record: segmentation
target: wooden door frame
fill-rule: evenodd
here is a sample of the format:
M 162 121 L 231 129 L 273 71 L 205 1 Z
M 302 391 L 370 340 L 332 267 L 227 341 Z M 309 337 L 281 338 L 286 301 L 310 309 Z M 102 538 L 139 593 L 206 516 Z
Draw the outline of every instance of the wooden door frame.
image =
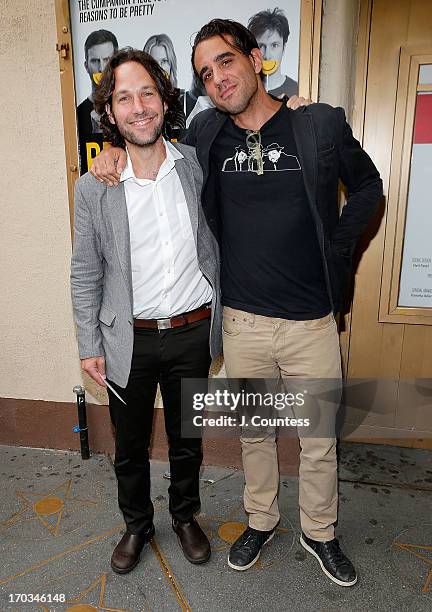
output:
M 375 28 L 373 20 L 375 10 L 382 9 L 382 4 L 371 0 L 360 0 L 360 12 L 354 95 L 353 132 L 362 145 L 369 140 L 371 133 L 369 121 L 374 116 L 368 97 L 370 93 L 369 87 L 378 88 L 375 79 L 368 84 L 373 59 L 376 53 L 376 39 L 370 40 Z M 412 321 L 402 321 L 397 325 L 388 325 L 389 321 L 383 322 L 379 315 L 379 295 L 374 322 L 382 328 L 382 337 L 380 341 L 380 352 L 384 345 L 399 357 L 388 368 L 384 367 L 382 378 L 406 381 L 417 378 L 425 371 L 422 365 L 422 345 L 419 339 L 422 334 L 422 325 L 411 325 Z M 428 426 L 424 431 L 416 425 L 414 432 L 400 420 L 399 403 L 399 389 L 395 401 L 394 423 L 389 425 L 376 422 L 370 425 L 366 424 L 364 430 L 360 428 L 354 437 L 351 433 L 346 439 L 351 441 L 421 448 L 431 448 L 431 440 Z M 346 316 L 346 331 L 341 334 L 341 341 L 344 358 L 344 372 L 358 371 L 357 364 L 363 357 L 359 351 L 358 330 L 352 328 L 353 320 L 357 324 L 362 306 L 361 302 L 354 302 Z M 419 345 L 418 358 L 412 367 L 405 355 L 414 350 L 418 341 Z M 380 269 L 382 275 L 384 259 L 385 236 L 381 235 L 379 239 L 383 246 L 382 254 L 383 258 L 380 262 L 376 260 L 376 269 Z M 389 148 L 388 157 L 388 168 L 383 169 L 383 175 L 387 174 L 388 186 L 391 179 L 391 161 Z M 384 364 L 380 363 L 377 372 L 372 376 L 379 377 Z M 371 438 L 368 432 L 369 427 L 378 428 Z M 404 0 L 398 0 L 398 5 L 403 5 Z M 365 288 L 362 278 L 363 298 Z M 385 220 L 387 222 L 388 208 L 387 208 Z M 390 133 L 387 125 L 386 134 Z M 390 135 L 388 143 L 392 144 Z M 394 72 L 394 62 L 391 70 Z M 389 113 L 389 104 L 386 109 Z M 407 431 L 406 437 L 402 434 Z M 393 431 L 397 432 L 392 436 Z
M 73 204 L 74 184 L 79 175 L 79 161 L 75 93 L 72 53 L 72 41 L 69 6 L 69 0 L 55 0 L 55 8 L 57 32 L 57 42 L 56 47 L 58 52 L 63 116 L 63 120 L 68 194 L 71 240 L 73 229 Z
M 370 42 L 370 36 L 372 16 L 373 0 L 360 0 L 359 12 L 358 35 L 356 54 L 356 68 L 354 90 L 354 104 L 352 116 L 352 126 L 353 134 L 363 146 L 366 102 L 367 84 Z M 343 315 L 343 321 L 342 330 L 340 333 L 340 341 L 343 372 L 345 378 L 348 372 L 352 316 L 353 301 L 352 301 L 348 312 Z
M 432 64 L 432 47 L 407 47 L 401 48 L 393 141 L 388 201 L 388 213 L 385 242 L 379 317 L 380 322 L 425 325 L 432 325 L 432 307 L 407 307 L 399 306 L 398 302 L 402 271 L 402 265 L 407 218 L 413 141 L 414 137 L 413 128 L 415 118 L 417 94 L 428 89 L 418 84 L 418 75 L 421 64 Z

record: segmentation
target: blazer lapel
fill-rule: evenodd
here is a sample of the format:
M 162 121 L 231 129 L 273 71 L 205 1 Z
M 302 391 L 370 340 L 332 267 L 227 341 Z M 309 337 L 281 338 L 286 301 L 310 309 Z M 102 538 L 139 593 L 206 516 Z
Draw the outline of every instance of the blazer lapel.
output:
M 111 222 L 118 257 L 125 283 L 127 289 L 133 304 L 132 274 L 131 269 L 131 255 L 130 240 L 129 225 L 124 187 L 123 183 L 120 183 L 116 186 L 107 188 L 107 212 Z
M 316 138 L 313 124 L 312 117 L 307 111 L 307 106 L 290 113 L 292 127 L 298 154 L 300 160 L 305 188 L 309 203 L 313 211 L 316 211 L 317 173 L 317 155 Z

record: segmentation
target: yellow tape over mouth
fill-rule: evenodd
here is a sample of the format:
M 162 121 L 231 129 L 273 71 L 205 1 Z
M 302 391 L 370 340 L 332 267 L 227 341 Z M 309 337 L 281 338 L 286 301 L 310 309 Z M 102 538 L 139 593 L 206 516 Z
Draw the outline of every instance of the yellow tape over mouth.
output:
M 92 76 L 93 80 L 96 85 L 99 85 L 100 81 L 102 77 L 102 72 L 95 72 L 97 73 L 93 73 Z
M 262 71 L 265 76 L 270 75 L 276 72 L 277 69 L 280 63 L 276 60 L 263 60 L 262 65 Z

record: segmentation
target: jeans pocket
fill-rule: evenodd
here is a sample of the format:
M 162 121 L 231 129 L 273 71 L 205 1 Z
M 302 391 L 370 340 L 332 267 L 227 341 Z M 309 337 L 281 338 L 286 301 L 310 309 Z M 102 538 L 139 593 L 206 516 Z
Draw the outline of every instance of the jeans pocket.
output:
M 222 328 L 224 333 L 230 336 L 234 336 L 239 334 L 241 330 L 240 329 L 239 321 L 235 316 L 223 314 Z
M 223 313 L 223 319 L 222 324 L 223 332 L 228 335 L 233 336 L 240 334 L 241 331 L 250 330 L 254 327 L 255 315 L 228 307 L 225 307 Z

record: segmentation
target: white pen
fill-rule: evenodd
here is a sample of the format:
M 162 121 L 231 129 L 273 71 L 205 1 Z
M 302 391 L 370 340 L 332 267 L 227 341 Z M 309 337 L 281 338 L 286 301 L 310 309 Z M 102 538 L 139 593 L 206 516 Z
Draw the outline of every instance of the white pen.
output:
M 106 385 L 119 400 L 125 405 L 126 405 L 126 403 L 111 385 L 107 382 L 106 377 L 106 376 L 101 374 L 98 372 L 99 375 Z

